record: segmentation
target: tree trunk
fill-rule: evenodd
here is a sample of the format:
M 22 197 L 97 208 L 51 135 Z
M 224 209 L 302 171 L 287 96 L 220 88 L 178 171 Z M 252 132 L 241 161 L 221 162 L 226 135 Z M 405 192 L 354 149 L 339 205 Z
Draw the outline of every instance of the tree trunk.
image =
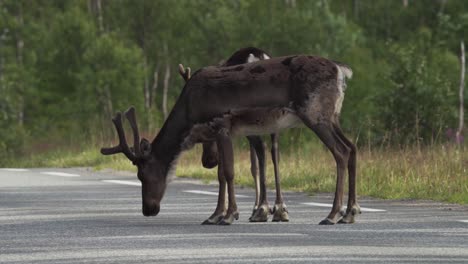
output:
M 21 72 L 23 69 L 23 56 L 24 42 L 20 32 L 23 26 L 23 20 L 22 7 L 20 4 L 18 11 L 17 17 L 16 17 L 19 28 L 17 32 L 15 37 L 16 39 L 16 56 L 18 68 L 19 68 Z M 21 127 L 24 123 L 24 85 L 22 81 L 18 81 L 18 110 L 17 115 L 18 123 Z
M 153 84 L 150 93 L 150 107 L 155 106 L 156 106 L 156 94 L 158 86 L 159 76 L 159 66 L 157 66 L 155 72 L 154 70 Z
M 103 18 L 102 13 L 102 9 L 101 0 L 95 0 L 96 2 L 97 15 L 99 30 L 101 34 L 104 33 Z
M 462 135 L 464 124 L 464 93 L 465 71 L 465 54 L 464 43 L 465 42 L 461 41 L 460 67 L 461 69 L 460 81 L 459 94 L 459 124 L 458 129 L 456 133 L 456 138 L 457 144 L 461 144 L 463 139 L 463 135 Z
M 292 8 L 295 8 L 296 6 L 296 0 L 285 0 L 286 5 Z
M 5 101 L 8 103 L 8 98 L 4 84 L 4 78 L 3 69 L 5 61 L 4 58 L 4 53 L 2 49 L 3 44 L 6 38 L 7 30 L 8 29 L 4 29 L 4 30 L 0 36 L 0 93 Z M 7 115 L 6 109 L 0 109 L 0 115 L 4 117 L 2 118 L 7 118 L 8 114 Z M 0 0 L 0 5 L 2 4 Z
M 359 0 L 353 0 L 353 11 L 354 19 L 358 19 L 359 13 Z
M 444 13 L 446 2 L 447 4 L 447 0 L 440 0 L 440 6 L 439 13 L 442 13 L 440 14 Z
M 89 0 L 88 3 L 88 10 L 92 15 L 96 17 L 98 29 L 100 34 L 104 33 L 104 25 L 102 13 L 102 4 L 101 0 Z
M 148 72 L 148 68 L 146 55 L 144 55 L 144 60 L 143 64 L 144 70 L 144 102 L 145 110 L 148 111 L 151 107 L 151 92 L 149 87 Z
M 159 73 L 159 66 L 157 66 L 154 72 L 153 81 L 153 83 L 150 90 L 149 91 L 149 109 L 147 114 L 148 120 L 148 128 L 150 131 L 154 130 L 157 124 L 156 125 L 155 118 L 156 115 L 155 110 L 157 109 L 155 100 L 157 88 L 158 86 L 159 76 L 158 71 Z
M 170 67 L 169 62 L 166 62 L 166 66 L 164 79 L 163 94 L 162 103 L 162 107 L 164 118 L 164 120 L 166 120 L 168 115 L 167 106 L 167 96 L 169 83 L 170 77 Z
M 104 91 L 106 102 L 106 111 L 107 116 L 111 117 L 112 119 L 113 113 L 113 107 L 111 91 L 109 86 L 105 84 Z
M 104 112 L 106 116 L 112 117 L 113 113 L 112 91 L 108 84 L 104 84 L 103 87 L 96 86 L 97 94 L 101 95 L 100 103 Z M 103 17 L 102 0 L 90 0 L 88 3 L 88 7 L 93 14 L 97 20 L 97 24 L 99 35 L 102 36 L 105 32 Z M 98 68 L 97 71 L 102 70 Z
M 3 75 L 4 55 L 4 54 L 2 51 L 3 43 L 6 38 L 7 30 L 5 29 L 0 36 L 0 91 L 2 91 L 3 79 L 4 78 Z

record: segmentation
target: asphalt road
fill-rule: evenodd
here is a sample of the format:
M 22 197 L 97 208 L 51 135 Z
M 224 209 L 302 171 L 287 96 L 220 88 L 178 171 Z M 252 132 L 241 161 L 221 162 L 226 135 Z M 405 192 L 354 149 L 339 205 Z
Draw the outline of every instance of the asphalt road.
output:
M 22 170 L 0 169 L 0 263 L 339 263 L 468 263 L 468 207 L 423 201 L 388 201 L 365 198 L 360 198 L 360 205 L 365 209 L 353 225 L 320 226 L 316 224 L 327 215 L 332 198 L 330 193 L 310 197 L 301 193 L 285 193 L 291 221 L 287 223 L 249 223 L 248 218 L 251 211 L 254 193 L 252 189 L 237 188 L 240 219 L 230 226 L 203 226 L 199 224 L 213 212 L 216 202 L 217 185 L 204 185 L 196 181 L 179 178 L 170 183 L 158 216 L 148 218 L 141 215 L 141 193 L 136 177 L 114 172 L 95 172 L 85 169 L 36 169 Z M 275 196 L 269 194 L 271 203 Z

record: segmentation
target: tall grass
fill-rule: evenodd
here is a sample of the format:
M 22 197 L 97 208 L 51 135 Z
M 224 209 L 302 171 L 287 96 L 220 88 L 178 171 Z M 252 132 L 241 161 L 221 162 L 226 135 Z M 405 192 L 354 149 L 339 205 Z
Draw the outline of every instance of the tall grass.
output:
M 392 199 L 427 199 L 457 203 L 468 204 L 468 159 L 465 148 L 439 144 L 428 147 L 383 147 L 375 148 L 365 147 L 358 150 L 357 189 L 359 195 L 369 196 Z M 280 151 L 280 164 L 281 182 L 283 190 L 305 191 L 311 194 L 318 192 L 331 192 L 335 191 L 336 173 L 335 161 L 329 151 L 316 141 L 312 141 L 299 147 L 293 147 L 281 146 Z M 45 154 L 35 155 L 12 162 L 7 166 L 28 167 L 65 167 L 90 166 L 97 169 L 110 168 L 118 170 L 125 170 L 136 171 L 135 167 L 122 155 L 102 156 L 98 147 L 72 152 L 66 150 L 49 152 Z M 201 165 L 201 145 L 184 153 L 179 161 L 177 172 L 178 176 L 190 177 L 210 181 L 217 181 L 217 174 L 216 169 L 204 169 Z M 253 186 L 253 182 L 250 172 L 250 157 L 245 141 L 235 146 L 235 173 L 236 183 L 247 186 Z M 274 180 L 272 164 L 267 150 L 267 183 L 270 188 L 274 188 Z
M 457 203 L 468 204 L 468 158 L 464 149 L 443 145 L 439 145 L 425 148 L 409 147 L 396 149 L 392 148 L 382 148 L 376 149 L 366 148 L 358 152 L 357 185 L 358 194 L 382 198 L 395 199 L 427 199 Z M 298 149 L 281 152 L 280 165 L 281 183 L 283 188 L 288 190 L 305 191 L 309 193 L 324 192 L 331 192 L 335 191 L 336 173 L 335 161 L 329 151 L 317 144 L 309 144 Z M 177 174 L 207 180 L 217 180 L 216 169 L 206 170 L 201 167 L 200 157 L 201 149 L 197 148 L 185 154 L 179 163 Z M 250 162 L 248 150 L 242 149 L 236 149 L 235 172 L 236 182 L 243 185 L 253 186 L 253 182 L 250 172 Z M 274 188 L 274 181 L 272 163 L 267 161 L 267 179 L 269 187 Z

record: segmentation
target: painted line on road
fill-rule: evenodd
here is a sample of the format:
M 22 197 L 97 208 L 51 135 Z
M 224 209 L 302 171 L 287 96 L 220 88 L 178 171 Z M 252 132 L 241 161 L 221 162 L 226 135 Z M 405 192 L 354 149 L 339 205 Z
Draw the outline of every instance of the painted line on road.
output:
M 182 192 L 188 193 L 199 194 L 205 195 L 218 196 L 218 193 L 216 192 L 205 191 L 195 190 L 186 190 Z M 248 198 L 250 196 L 242 195 L 236 195 L 236 197 L 244 198 Z
M 330 208 L 332 207 L 332 204 L 320 203 L 313 202 L 310 202 L 306 203 L 300 203 L 306 205 L 321 207 L 325 207 Z M 377 209 L 361 207 L 362 208 L 360 208 L 362 212 L 385 212 L 386 210 L 381 209 Z
M 118 180 L 102 180 L 102 182 L 118 184 L 134 186 L 141 186 L 141 183 L 136 181 L 132 181 Z
M 15 172 L 23 172 L 30 171 L 29 169 L 17 168 L 1 168 L 0 170 L 4 171 Z
M 136 181 L 117 180 L 102 180 L 102 182 L 118 184 L 133 186 L 141 186 L 141 183 Z M 218 193 L 214 192 L 205 191 L 195 190 L 186 190 L 182 192 L 188 193 L 199 194 L 205 195 L 218 196 Z M 247 197 L 249 196 L 241 195 L 236 195 L 236 197 L 243 198 Z
M 458 222 L 467 223 L 468 223 L 468 220 L 458 220 Z
M 57 176 L 64 177 L 80 177 L 80 175 L 76 174 L 67 173 L 61 172 L 40 172 L 40 174 L 47 175 Z

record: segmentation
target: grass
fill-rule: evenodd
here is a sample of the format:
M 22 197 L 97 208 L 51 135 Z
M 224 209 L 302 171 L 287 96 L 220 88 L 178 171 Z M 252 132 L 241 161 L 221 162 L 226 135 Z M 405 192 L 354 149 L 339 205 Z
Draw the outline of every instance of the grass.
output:
M 388 199 L 426 199 L 464 204 L 468 204 L 468 158 L 464 150 L 449 146 L 440 145 L 424 149 L 411 148 L 362 150 L 358 152 L 357 189 L 359 195 L 363 195 Z M 303 147 L 301 151 L 283 151 L 280 164 L 281 183 L 284 190 L 304 191 L 312 194 L 318 192 L 335 192 L 336 169 L 334 160 L 329 152 L 321 146 L 312 145 Z M 207 180 L 216 180 L 216 170 L 208 170 L 201 168 L 199 158 L 200 149 L 186 154 L 179 164 L 177 175 L 187 175 L 191 177 Z M 237 149 L 235 167 L 236 182 L 242 185 L 253 186 L 253 181 L 250 175 L 250 163 L 248 151 Z M 269 187 L 274 188 L 273 170 L 271 162 L 267 162 L 267 178 Z
M 358 151 L 358 172 L 357 181 L 358 195 L 362 195 L 388 199 L 426 199 L 463 204 L 468 204 L 468 158 L 464 149 L 448 145 L 438 145 L 425 148 L 408 147 L 404 148 L 366 148 Z M 335 188 L 336 172 L 335 163 L 331 155 L 323 146 L 313 142 L 298 148 L 281 149 L 280 167 L 282 190 L 304 191 L 311 194 L 318 192 L 333 192 Z M 102 156 L 97 148 L 78 152 L 56 151 L 18 160 L 8 165 L 12 167 L 66 167 L 91 166 L 98 170 L 108 168 L 123 170 L 136 171 L 135 167 L 122 155 Z M 177 176 L 191 177 L 207 181 L 217 181 L 216 169 L 207 170 L 202 167 L 200 162 L 201 146 L 195 148 L 183 154 L 179 162 Z M 247 148 L 235 147 L 235 171 L 236 183 L 245 186 L 253 186 L 253 182 L 250 172 L 250 160 Z M 273 170 L 269 155 L 267 155 L 267 179 L 269 188 L 274 188 Z

